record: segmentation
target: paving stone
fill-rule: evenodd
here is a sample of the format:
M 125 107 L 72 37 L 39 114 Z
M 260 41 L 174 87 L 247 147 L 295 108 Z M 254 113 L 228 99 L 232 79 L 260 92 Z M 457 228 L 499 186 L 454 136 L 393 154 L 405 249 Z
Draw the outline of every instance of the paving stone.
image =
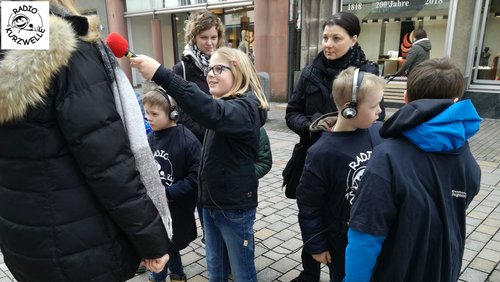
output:
M 270 267 L 283 274 L 284 273 L 285 273 L 291 269 L 298 268 L 296 267 L 300 264 L 299 263 L 289 258 L 285 257 L 282 258 L 282 259 L 271 264 Z
M 476 257 L 479 252 L 479 250 L 473 250 L 466 248 L 465 247 L 464 252 L 463 259 L 466 260 L 471 261 Z
M 500 250 L 500 241 L 499 241 L 492 240 L 488 242 L 485 247 L 487 249 L 498 251 Z
M 500 270 L 494 270 L 490 276 L 488 277 L 487 282 L 496 282 L 500 281 Z
M 257 272 L 258 272 L 268 267 L 273 263 L 276 262 L 265 256 L 258 256 L 255 261 L 255 264 Z
M 478 257 L 492 261 L 498 263 L 500 260 L 500 253 L 498 250 L 484 249 L 478 254 Z
M 499 229 L 499 227 L 485 225 L 489 222 L 485 221 L 485 224 L 478 226 L 476 230 L 483 233 L 491 235 L 493 235 L 497 233 Z
M 468 238 L 483 242 L 487 242 L 491 239 L 492 235 L 483 233 L 481 232 L 475 231 L 473 232 L 472 232 Z
M 265 228 L 264 228 L 255 233 L 254 236 L 255 238 L 260 240 L 264 240 L 270 237 L 276 233 L 275 231 Z
M 485 281 L 488 276 L 488 274 L 484 272 L 471 268 L 467 268 L 462 274 L 460 277 L 461 280 L 469 282 L 476 282 Z
M 276 232 L 279 232 L 289 227 L 289 226 L 290 225 L 283 221 L 279 221 L 272 224 L 268 225 L 268 228 Z
M 282 275 L 282 274 L 275 270 L 271 268 L 266 268 L 258 273 L 257 276 L 257 280 L 260 281 L 273 281 L 277 280 L 278 277 Z
M 472 250 L 478 251 L 482 250 L 486 243 L 484 242 L 479 241 L 468 238 L 465 242 L 465 248 Z
M 488 273 L 492 272 L 495 268 L 496 264 L 495 262 L 478 257 L 471 262 L 469 266 L 474 269 L 487 273 Z

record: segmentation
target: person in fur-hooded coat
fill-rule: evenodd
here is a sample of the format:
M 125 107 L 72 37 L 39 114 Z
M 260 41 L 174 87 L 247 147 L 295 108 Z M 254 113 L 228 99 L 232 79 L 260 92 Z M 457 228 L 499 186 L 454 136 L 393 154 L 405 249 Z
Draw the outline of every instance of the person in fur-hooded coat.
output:
M 141 260 L 159 258 L 166 254 L 170 246 L 166 230 L 158 211 L 149 197 L 136 167 L 136 161 L 124 125 L 117 110 L 109 76 L 97 47 L 101 42 L 97 33 L 92 31 L 98 26 L 56 4 L 65 0 L 50 0 L 50 50 L 12 50 L 1 53 L 0 60 L 0 247 L 5 263 L 17 281 L 125 281 L 133 276 Z

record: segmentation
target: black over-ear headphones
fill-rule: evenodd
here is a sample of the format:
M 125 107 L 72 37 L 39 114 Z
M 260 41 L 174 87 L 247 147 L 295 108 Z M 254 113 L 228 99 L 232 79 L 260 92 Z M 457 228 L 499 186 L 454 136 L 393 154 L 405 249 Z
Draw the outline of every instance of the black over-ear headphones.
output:
M 170 114 L 169 117 L 171 120 L 176 121 L 179 119 L 179 113 L 177 109 L 177 105 L 174 99 L 169 95 L 161 88 L 157 87 L 155 90 L 159 91 L 167 100 L 168 101 Z
M 357 96 L 363 79 L 364 73 L 363 71 L 360 71 L 357 67 L 354 72 L 352 86 L 352 93 L 351 100 L 347 106 L 342 109 L 341 114 L 344 118 L 349 119 L 354 118 L 357 114 Z
M 179 114 L 177 110 L 177 105 L 175 101 L 170 95 L 166 94 L 168 102 L 169 102 L 170 108 L 170 114 L 169 116 L 171 120 L 176 121 L 179 119 Z

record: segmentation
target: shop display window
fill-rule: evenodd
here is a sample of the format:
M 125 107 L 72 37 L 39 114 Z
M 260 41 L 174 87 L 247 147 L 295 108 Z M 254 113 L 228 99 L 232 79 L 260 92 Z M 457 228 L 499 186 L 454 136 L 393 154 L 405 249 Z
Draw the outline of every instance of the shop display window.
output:
M 478 20 L 480 21 L 477 34 L 477 42 L 475 42 L 472 79 L 473 77 L 473 83 L 479 84 L 483 83 L 492 84 L 500 84 L 500 71 L 499 67 L 500 61 L 500 38 L 498 35 L 498 29 L 500 26 L 500 0 L 482 0 L 481 14 Z
M 394 73 L 404 62 L 408 52 L 413 42 L 413 32 L 417 29 L 424 29 L 427 33 L 427 35 L 432 44 L 432 49 L 430 53 L 430 58 L 440 57 L 444 56 L 446 32 L 448 24 L 448 16 L 450 4 L 450 0 L 414 0 L 410 1 L 392 0 L 387 1 L 365 0 L 345 0 L 341 2 L 341 10 L 356 14 L 362 23 L 360 35 L 358 41 L 365 53 L 368 59 L 379 63 L 382 67 L 382 74 Z

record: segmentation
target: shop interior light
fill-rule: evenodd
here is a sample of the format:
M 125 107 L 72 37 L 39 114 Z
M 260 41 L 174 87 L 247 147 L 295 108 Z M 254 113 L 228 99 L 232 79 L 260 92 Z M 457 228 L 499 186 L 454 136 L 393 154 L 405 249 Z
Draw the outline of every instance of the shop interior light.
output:
M 362 24 L 367 24 L 367 20 L 365 19 L 363 19 L 362 22 Z
M 388 23 L 389 21 L 389 19 L 388 18 L 384 18 L 383 21 L 383 23 Z
M 395 18 L 394 21 L 396 22 L 400 22 L 400 18 Z
M 500 12 L 497 12 L 494 14 L 496 18 L 500 17 Z
M 423 21 L 423 17 L 418 17 L 417 20 L 419 21 Z

